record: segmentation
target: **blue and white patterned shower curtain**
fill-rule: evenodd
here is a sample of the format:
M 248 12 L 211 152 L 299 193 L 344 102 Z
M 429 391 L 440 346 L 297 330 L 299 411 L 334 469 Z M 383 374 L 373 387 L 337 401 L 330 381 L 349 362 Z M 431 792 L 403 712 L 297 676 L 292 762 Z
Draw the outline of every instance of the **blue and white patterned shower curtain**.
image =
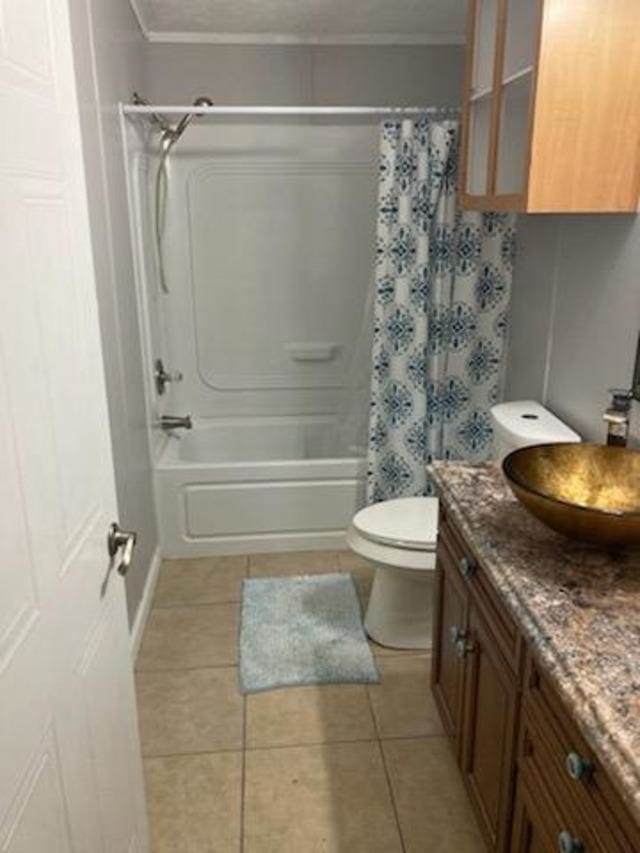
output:
M 387 122 L 382 126 L 381 139 L 372 383 L 368 457 L 368 501 L 373 502 L 394 497 L 427 494 L 432 490 L 424 466 L 434 459 L 483 460 L 490 454 L 492 443 L 490 407 L 501 399 L 510 287 L 515 248 L 515 219 L 511 214 L 462 212 L 457 209 L 458 121 L 421 118 L 417 121 Z

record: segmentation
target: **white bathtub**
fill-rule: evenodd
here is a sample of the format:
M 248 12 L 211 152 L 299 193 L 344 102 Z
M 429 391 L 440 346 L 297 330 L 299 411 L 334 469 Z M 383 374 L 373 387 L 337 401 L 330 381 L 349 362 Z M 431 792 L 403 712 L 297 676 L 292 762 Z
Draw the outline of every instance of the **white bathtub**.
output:
M 345 532 L 352 515 L 364 502 L 365 459 L 340 445 L 338 434 L 331 418 L 311 418 L 259 418 L 196 422 L 193 430 L 169 439 L 156 467 L 156 491 L 163 553 L 168 557 L 184 557 L 291 550 L 330 549 L 345 547 Z

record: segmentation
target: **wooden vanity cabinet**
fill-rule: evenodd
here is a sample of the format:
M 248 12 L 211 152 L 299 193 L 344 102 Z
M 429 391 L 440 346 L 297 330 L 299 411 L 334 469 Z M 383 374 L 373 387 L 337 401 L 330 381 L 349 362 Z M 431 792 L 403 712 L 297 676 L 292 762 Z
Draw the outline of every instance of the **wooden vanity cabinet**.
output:
M 635 853 L 640 850 L 640 829 L 544 674 L 496 592 L 489 577 L 443 509 L 440 516 L 435 585 L 432 690 L 445 729 L 452 742 L 457 761 L 489 851 L 525 853 Z
M 635 0 L 470 0 L 463 109 L 461 173 L 461 205 L 468 209 L 574 213 L 597 212 L 637 212 L 640 183 L 640 4 Z
M 432 675 L 433 692 L 445 729 L 453 741 L 460 768 L 489 850 L 506 850 L 507 846 L 512 802 L 515 730 L 519 697 L 517 678 L 518 650 L 509 639 L 509 631 L 495 611 L 486 576 L 443 515 L 441 514 L 435 592 L 435 636 Z
M 442 569 L 436 572 L 434 591 L 438 605 L 434 613 L 434 630 L 438 639 L 434 644 L 434 650 L 432 662 L 432 687 L 444 728 L 452 741 L 458 755 L 460 750 L 463 701 L 463 661 L 457 653 L 456 643 L 466 630 L 468 622 L 468 598 L 462 579 L 457 572 L 454 559 L 445 536 L 440 536 L 438 545 L 437 562 Z

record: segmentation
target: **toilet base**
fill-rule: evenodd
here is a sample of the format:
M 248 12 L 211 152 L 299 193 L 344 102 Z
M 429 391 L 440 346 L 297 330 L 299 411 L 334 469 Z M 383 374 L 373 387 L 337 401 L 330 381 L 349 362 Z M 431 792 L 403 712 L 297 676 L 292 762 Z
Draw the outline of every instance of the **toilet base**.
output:
M 433 601 L 433 572 L 428 570 L 418 570 L 390 568 L 377 564 L 373 584 L 364 622 L 365 630 L 370 638 L 380 645 L 401 649 L 430 649 L 432 645 Z

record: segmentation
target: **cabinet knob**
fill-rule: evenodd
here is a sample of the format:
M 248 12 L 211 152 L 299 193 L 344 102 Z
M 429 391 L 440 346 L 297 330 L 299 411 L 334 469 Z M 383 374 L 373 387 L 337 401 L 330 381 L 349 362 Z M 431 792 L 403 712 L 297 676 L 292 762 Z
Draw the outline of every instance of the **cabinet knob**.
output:
M 465 632 L 463 629 L 455 625 L 450 628 L 450 636 L 452 644 L 455 645 L 459 640 L 464 638 Z
M 559 853 L 584 853 L 584 846 L 581 841 L 573 837 L 569 831 L 563 829 L 558 836 L 558 847 Z
M 459 562 L 459 568 L 462 575 L 465 579 L 469 579 L 475 575 L 477 568 L 477 564 L 473 560 L 466 557 L 462 557 Z
M 456 655 L 461 658 L 465 657 L 469 654 L 473 653 L 475 649 L 475 645 L 473 641 L 466 639 L 464 636 L 456 641 L 455 646 Z
M 592 771 L 592 764 L 587 760 L 582 758 L 578 753 L 571 751 L 566 755 L 565 765 L 568 773 L 571 778 L 577 781 L 586 781 L 589 777 Z

